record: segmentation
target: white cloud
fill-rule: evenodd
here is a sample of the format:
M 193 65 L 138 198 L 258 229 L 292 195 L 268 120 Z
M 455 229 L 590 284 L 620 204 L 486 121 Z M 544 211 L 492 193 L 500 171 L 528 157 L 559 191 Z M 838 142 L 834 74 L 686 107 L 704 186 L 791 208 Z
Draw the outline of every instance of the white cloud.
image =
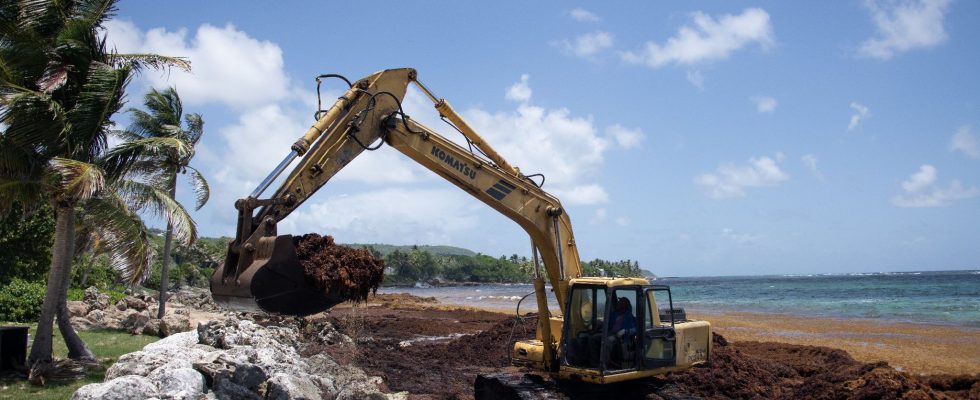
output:
M 627 128 L 618 124 L 614 124 L 606 128 L 606 134 L 612 137 L 621 148 L 628 149 L 639 146 L 644 137 L 642 129 L 638 128 Z
M 228 24 L 221 28 L 203 23 L 191 37 L 186 28 L 174 31 L 158 28 L 143 32 L 130 22 L 123 20 L 111 20 L 106 24 L 108 41 L 121 52 L 146 52 L 187 58 L 191 61 L 192 69 L 190 73 L 174 69 L 167 72 L 147 71 L 143 76 L 155 87 L 171 85 L 177 88 L 185 105 L 197 105 L 215 102 L 238 108 L 261 106 L 287 98 L 292 93 L 289 80 L 283 69 L 284 65 L 281 49 L 274 43 L 258 40 Z
M 527 74 L 522 74 L 519 82 L 514 84 L 508 88 L 505 96 L 507 99 L 525 103 L 529 101 L 532 95 L 532 91 L 528 85 L 529 75 Z
M 980 195 L 980 188 L 974 187 L 965 187 L 957 180 L 952 180 L 948 188 L 942 188 L 935 184 L 938 179 L 938 171 L 933 165 L 921 165 L 919 170 L 911 175 L 908 179 L 901 184 L 903 193 L 895 196 L 891 199 L 892 204 L 899 207 L 907 207 L 920 208 L 948 206 L 954 201 L 972 198 Z
M 931 47 L 944 43 L 948 36 L 944 29 L 944 18 L 949 8 L 950 0 L 897 0 L 889 1 L 885 4 L 875 0 L 868 0 L 864 3 L 869 9 L 876 28 L 875 36 L 865 41 L 858 50 L 861 55 L 886 60 L 898 53 L 914 49 Z
M 816 156 L 812 154 L 806 154 L 801 157 L 801 161 L 807 168 L 813 176 L 821 180 L 825 179 L 818 167 L 818 160 Z
M 620 226 L 625 226 L 630 225 L 631 221 L 629 218 L 625 217 L 620 217 L 616 218 L 615 223 Z
M 575 20 L 581 22 L 597 22 L 601 20 L 599 16 L 592 12 L 581 8 L 576 8 L 569 11 L 569 15 Z
M 980 145 L 976 136 L 972 132 L 972 126 L 968 125 L 959 128 L 950 140 L 949 151 L 960 151 L 972 158 L 976 159 L 980 158 Z
M 343 242 L 369 242 L 404 243 L 408 241 L 428 243 L 465 244 L 456 239 L 458 233 L 470 230 L 479 225 L 476 211 L 483 207 L 478 201 L 467 196 L 465 192 L 454 189 L 415 189 L 389 188 L 348 195 L 337 195 L 302 207 L 280 223 L 281 231 L 292 233 L 317 232 L 329 232 Z
M 720 199 L 746 196 L 745 188 L 775 186 L 791 177 L 779 167 L 778 163 L 782 161 L 783 155 L 778 153 L 775 159 L 765 156 L 757 158 L 750 158 L 748 165 L 738 166 L 730 163 L 719 166 L 715 173 L 707 173 L 697 176 L 693 182 L 702 187 L 710 198 Z
M 637 52 L 624 52 L 621 58 L 627 63 L 642 64 L 655 68 L 672 63 L 688 65 L 724 59 L 733 52 L 755 42 L 765 49 L 771 47 L 775 40 L 769 14 L 764 10 L 757 8 L 748 8 L 738 15 L 722 15 L 716 19 L 700 11 L 692 14 L 693 26 L 687 25 L 680 28 L 676 34 L 661 44 L 652 41 L 647 43 L 645 49 Z
M 690 83 L 698 89 L 698 90 L 703 92 L 705 87 L 704 88 L 705 79 L 703 75 L 700 70 L 692 70 L 694 71 L 689 70 L 686 74 L 686 78 L 688 81 Z
M 768 96 L 757 96 L 749 98 L 756 106 L 758 113 L 772 113 L 776 109 L 777 105 L 777 101 L 775 98 Z
M 587 33 L 576 37 L 573 41 L 563 40 L 557 43 L 564 52 L 582 58 L 592 58 L 600 52 L 613 46 L 614 41 L 614 37 L 611 33 L 604 31 L 596 31 L 591 33 Z
M 609 140 L 598 135 L 592 116 L 573 116 L 570 110 L 564 108 L 548 109 L 534 105 L 531 101 L 531 90 L 517 90 L 521 95 L 507 97 L 520 101 L 515 110 L 490 112 L 479 108 L 471 108 L 463 112 L 464 117 L 477 132 L 513 165 L 519 167 L 524 174 L 543 173 L 547 176 L 546 190 L 564 193 L 563 201 L 573 204 L 593 204 L 606 201 L 608 196 L 600 185 L 591 182 L 604 162 L 603 154 L 610 148 Z M 526 86 L 528 82 L 523 77 L 520 86 Z
M 933 185 L 937 178 L 937 172 L 936 168 L 930 165 L 922 165 L 918 171 L 910 176 L 908 180 L 904 181 L 901 186 L 906 193 L 912 193 L 919 192 L 928 187 Z
M 607 203 L 609 199 L 608 194 L 603 187 L 597 184 L 587 184 L 574 186 L 570 188 L 554 188 L 549 191 L 563 201 L 562 203 L 574 205 L 590 205 Z
M 848 131 L 855 129 L 861 122 L 871 116 L 870 111 L 868 107 L 863 105 L 856 102 L 851 102 L 850 107 L 856 112 L 851 116 L 848 127 Z

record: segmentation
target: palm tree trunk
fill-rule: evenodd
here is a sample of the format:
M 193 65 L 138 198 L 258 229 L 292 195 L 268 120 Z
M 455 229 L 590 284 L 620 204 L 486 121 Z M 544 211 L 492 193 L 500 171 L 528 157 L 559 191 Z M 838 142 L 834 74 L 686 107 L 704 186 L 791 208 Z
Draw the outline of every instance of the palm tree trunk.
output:
M 73 253 L 74 237 L 74 207 L 70 205 L 59 205 L 56 209 L 56 220 L 52 262 L 49 273 L 46 292 L 43 300 L 41 314 L 28 360 L 28 364 L 32 365 L 37 362 L 46 362 L 52 360 L 53 332 L 53 321 L 59 310 L 59 301 L 66 307 L 64 300 L 65 296 L 60 293 L 63 287 L 63 282 L 70 278 L 70 265 Z
M 161 274 L 159 296 L 159 305 L 157 317 L 158 319 L 162 319 L 165 315 L 166 310 L 167 290 L 169 285 L 168 278 L 169 267 L 172 249 L 173 229 L 172 224 L 168 222 L 165 239 L 164 251 L 161 269 Z M 170 197 L 175 199 L 176 180 L 176 176 L 170 189 Z
M 95 360 L 95 356 L 78 335 L 71 324 L 71 316 L 67 306 L 67 292 L 70 285 L 70 273 L 66 273 L 61 283 L 62 285 L 60 293 L 61 298 L 59 299 L 57 311 L 57 323 L 68 350 L 68 357 L 72 359 L 81 360 Z

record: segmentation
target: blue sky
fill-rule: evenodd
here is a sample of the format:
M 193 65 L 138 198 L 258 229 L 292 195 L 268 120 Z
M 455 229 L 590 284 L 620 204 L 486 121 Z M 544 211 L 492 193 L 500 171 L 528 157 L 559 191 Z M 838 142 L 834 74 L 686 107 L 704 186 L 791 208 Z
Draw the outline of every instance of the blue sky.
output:
M 411 66 L 429 88 L 452 103 L 504 156 L 527 173 L 543 173 L 549 178 L 545 188 L 560 197 L 571 215 L 582 258 L 633 259 L 659 275 L 727 275 L 921 270 L 980 268 L 980 68 L 980 3 L 960 0 L 826 2 L 635 2 L 582 4 L 550 2 L 380 2 L 367 8 L 362 2 L 327 4 L 316 2 L 250 3 L 226 1 L 122 2 L 117 18 L 108 24 L 109 41 L 122 52 L 153 52 L 190 58 L 194 72 L 146 73 L 130 86 L 130 106 L 136 106 L 148 87 L 176 86 L 189 112 L 200 112 L 206 120 L 204 141 L 193 164 L 212 182 L 212 201 L 194 215 L 204 236 L 233 235 L 235 215 L 231 202 L 249 193 L 312 122 L 315 106 L 314 75 L 337 72 L 354 80 L 381 69 Z M 457 245 L 489 254 L 529 254 L 528 238 L 515 224 L 389 149 L 362 155 L 280 226 L 281 232 L 334 234 L 338 241 Z M 456 136 L 415 91 L 404 100 L 408 114 L 452 138 Z M 340 88 L 334 81 L 324 99 L 335 98 Z M 186 204 L 192 204 L 188 188 L 179 189 Z

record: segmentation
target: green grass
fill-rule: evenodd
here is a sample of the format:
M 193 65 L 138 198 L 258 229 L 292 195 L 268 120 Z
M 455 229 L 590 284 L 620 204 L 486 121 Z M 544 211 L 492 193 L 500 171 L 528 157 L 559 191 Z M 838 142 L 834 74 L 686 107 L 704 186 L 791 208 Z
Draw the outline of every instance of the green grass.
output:
M 98 358 L 102 367 L 89 370 L 85 378 L 76 381 L 58 382 L 50 382 L 42 387 L 30 385 L 25 379 L 7 376 L 0 378 L 0 399 L 23 399 L 27 400 L 68 399 L 79 387 L 91 383 L 100 383 L 104 380 L 105 370 L 117 360 L 122 355 L 142 349 L 146 345 L 160 339 L 156 337 L 143 335 L 134 335 L 124 332 L 108 330 L 78 331 L 81 337 Z M 55 357 L 67 357 L 67 350 L 55 326 L 54 349 Z M 32 325 L 30 331 L 32 336 L 37 325 Z

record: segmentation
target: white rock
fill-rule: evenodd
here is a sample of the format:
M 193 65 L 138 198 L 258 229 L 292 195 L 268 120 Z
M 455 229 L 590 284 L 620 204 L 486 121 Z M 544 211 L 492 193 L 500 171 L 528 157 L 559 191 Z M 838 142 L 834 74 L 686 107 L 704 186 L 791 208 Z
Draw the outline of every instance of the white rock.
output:
M 147 377 L 132 375 L 126 375 L 111 380 L 102 384 L 92 384 L 86 385 L 78 389 L 71 397 L 72 400 L 117 400 L 146 399 L 156 397 L 160 397 L 156 386 Z
M 204 377 L 197 371 L 191 368 L 179 368 L 169 369 L 164 366 L 156 369 L 147 377 L 157 385 L 158 391 L 165 398 L 177 400 L 190 400 L 199 398 L 204 393 L 205 387 Z
M 191 331 L 183 332 L 172 335 L 150 344 L 146 345 L 143 350 L 152 350 L 158 348 L 170 346 L 189 347 L 198 344 L 198 336 L 197 332 Z
M 164 356 L 158 354 L 142 351 L 129 353 L 122 356 L 111 366 L 106 370 L 106 379 L 109 380 L 128 375 L 136 375 L 145 376 L 158 367 L 167 363 L 172 360 Z
M 319 388 L 309 376 L 295 376 L 283 373 L 279 373 L 272 376 L 268 381 L 266 400 L 289 400 L 293 399 L 300 400 L 310 400 L 319 399 L 323 397 Z

